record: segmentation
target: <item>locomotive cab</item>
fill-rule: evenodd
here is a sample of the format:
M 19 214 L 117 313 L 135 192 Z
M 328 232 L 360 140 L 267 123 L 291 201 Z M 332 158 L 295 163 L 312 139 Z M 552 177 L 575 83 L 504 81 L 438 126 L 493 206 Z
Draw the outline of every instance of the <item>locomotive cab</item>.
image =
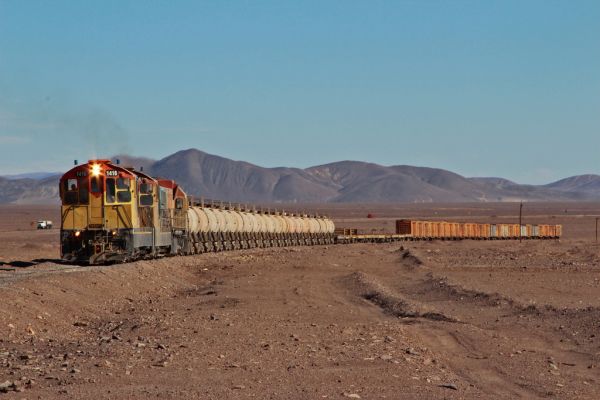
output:
M 172 214 L 167 203 L 163 213 L 162 187 L 157 180 L 141 172 L 115 165 L 109 160 L 90 160 L 87 164 L 79 165 L 68 172 L 60 179 L 60 191 L 62 204 L 61 233 L 61 257 L 66 261 L 94 264 L 109 262 L 120 262 L 147 256 L 153 257 L 163 254 L 169 254 L 179 249 L 174 248 L 171 236 Z

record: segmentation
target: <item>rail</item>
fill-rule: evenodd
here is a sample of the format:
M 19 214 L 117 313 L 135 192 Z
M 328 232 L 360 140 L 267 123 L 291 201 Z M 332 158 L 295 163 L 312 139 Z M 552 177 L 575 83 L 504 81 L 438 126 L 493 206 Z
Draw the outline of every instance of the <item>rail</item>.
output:
M 496 236 L 466 236 L 462 237 L 456 236 L 419 236 L 395 234 L 337 234 L 335 240 L 336 244 L 363 243 L 385 243 L 403 241 L 432 241 L 436 240 L 447 241 L 470 240 L 477 240 L 481 241 L 488 240 L 541 240 L 560 239 L 560 236 L 518 236 L 520 235 L 502 237 Z

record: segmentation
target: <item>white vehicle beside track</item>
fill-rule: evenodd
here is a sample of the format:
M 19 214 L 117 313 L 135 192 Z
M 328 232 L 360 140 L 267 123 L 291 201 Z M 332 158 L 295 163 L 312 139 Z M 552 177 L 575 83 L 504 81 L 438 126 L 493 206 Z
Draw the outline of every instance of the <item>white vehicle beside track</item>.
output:
M 37 222 L 37 229 L 52 229 L 53 225 L 52 221 L 46 220 L 40 220 L 38 221 Z

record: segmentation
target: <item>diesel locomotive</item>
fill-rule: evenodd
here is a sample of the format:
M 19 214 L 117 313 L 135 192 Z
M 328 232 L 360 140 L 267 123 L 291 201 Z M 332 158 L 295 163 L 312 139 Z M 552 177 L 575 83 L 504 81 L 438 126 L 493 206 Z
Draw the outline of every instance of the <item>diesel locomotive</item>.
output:
M 87 164 L 78 165 L 63 175 L 60 180 L 61 212 L 61 257 L 64 261 L 91 264 L 128 261 L 171 255 L 186 255 L 206 252 L 263 247 L 328 244 L 335 242 L 335 227 L 332 221 L 326 217 L 284 213 L 216 202 L 195 201 L 173 180 L 156 178 L 132 168 L 126 168 L 109 160 L 90 160 Z

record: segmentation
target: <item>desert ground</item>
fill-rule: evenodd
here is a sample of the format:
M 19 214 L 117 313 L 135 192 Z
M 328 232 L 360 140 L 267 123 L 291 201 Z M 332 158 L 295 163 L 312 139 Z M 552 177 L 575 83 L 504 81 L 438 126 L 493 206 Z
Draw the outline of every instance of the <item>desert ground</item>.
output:
M 595 242 L 595 222 L 600 213 L 599 203 L 528 204 L 524 205 L 524 223 L 556 223 L 565 226 L 561 241 L 442 241 L 339 245 L 249 250 L 169 258 L 100 267 L 84 267 L 59 264 L 59 230 L 37 231 L 30 224 L 37 219 L 61 220 L 57 206 L 0 206 L 0 399 L 52 399 L 56 398 L 131 399 L 226 399 L 360 399 L 600 399 L 600 248 Z M 339 227 L 357 227 L 366 232 L 393 232 L 395 219 L 404 218 L 486 222 L 518 222 L 518 204 L 485 204 L 335 205 L 306 205 L 292 207 L 329 214 Z

